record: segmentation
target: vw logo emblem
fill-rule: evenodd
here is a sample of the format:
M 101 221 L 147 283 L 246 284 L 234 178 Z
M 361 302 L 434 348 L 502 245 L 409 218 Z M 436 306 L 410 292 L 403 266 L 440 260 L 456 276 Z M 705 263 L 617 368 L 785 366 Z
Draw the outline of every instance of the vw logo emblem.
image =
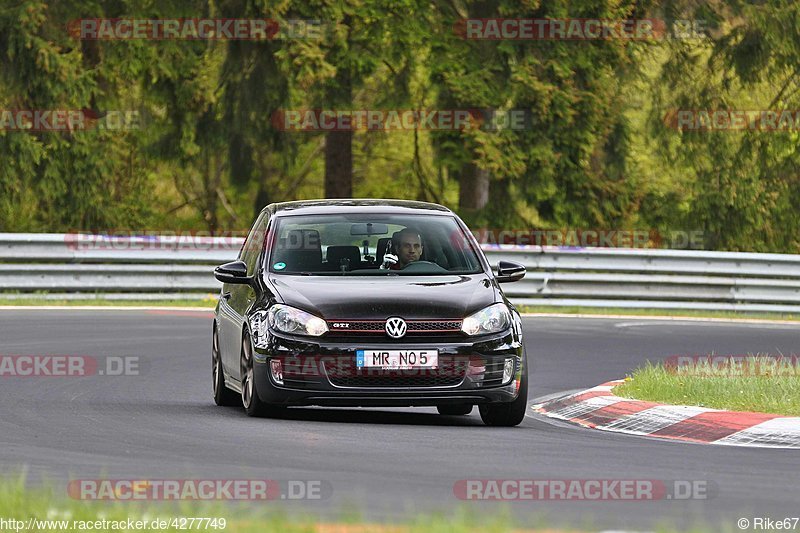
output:
M 392 317 L 387 320 L 385 327 L 386 332 L 390 337 L 395 338 L 402 338 L 406 334 L 407 330 L 407 325 L 405 321 L 401 318 L 397 317 Z

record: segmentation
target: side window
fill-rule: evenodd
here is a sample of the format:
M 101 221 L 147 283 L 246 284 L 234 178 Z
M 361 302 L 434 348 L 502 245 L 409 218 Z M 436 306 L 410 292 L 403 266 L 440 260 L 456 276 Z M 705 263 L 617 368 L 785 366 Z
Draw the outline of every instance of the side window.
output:
M 240 253 L 239 259 L 243 261 L 247 264 L 247 274 L 251 276 L 254 272 L 259 254 L 263 248 L 264 241 L 266 234 L 267 222 L 269 218 L 267 212 L 262 212 L 256 221 L 247 238 Z

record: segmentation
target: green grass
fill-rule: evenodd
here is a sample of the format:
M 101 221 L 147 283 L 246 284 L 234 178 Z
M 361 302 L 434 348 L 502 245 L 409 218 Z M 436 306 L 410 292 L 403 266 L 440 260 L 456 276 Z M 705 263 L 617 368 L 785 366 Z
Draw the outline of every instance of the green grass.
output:
M 289 532 L 296 533 L 319 533 L 336 531 L 335 524 L 363 524 L 355 514 L 350 513 L 337 520 L 320 520 L 307 508 L 289 515 L 279 502 L 226 503 L 220 502 L 111 502 L 74 500 L 62 495 L 51 486 L 34 489 L 25 487 L 24 478 L 20 477 L 17 481 L 0 480 L 0 518 L 22 520 L 33 518 L 41 520 L 69 520 L 69 528 L 63 531 L 80 531 L 72 521 L 91 521 L 104 520 L 111 521 L 144 520 L 151 524 L 154 519 L 168 519 L 180 517 L 212 518 L 225 519 L 225 528 L 199 527 L 196 521 L 193 528 L 184 530 L 235 533 Z M 360 533 L 375 531 L 383 533 L 446 532 L 476 532 L 475 515 L 464 515 L 455 517 L 429 516 L 423 521 L 419 518 L 398 526 L 366 525 L 366 529 L 356 530 Z M 493 520 L 479 520 L 480 530 L 500 533 L 512 529 L 507 517 L 501 516 Z M 171 527 L 160 531 L 180 531 L 180 528 Z M 41 531 L 54 531 L 58 529 L 41 527 Z M 3 530 L 0 524 L 0 531 L 15 531 L 7 527 Z M 156 531 L 148 528 L 142 531 Z
M 68 528 L 40 527 L 39 531 L 81 531 L 71 521 L 93 522 L 99 520 L 113 521 L 142 520 L 152 523 L 152 519 L 168 519 L 182 517 L 225 518 L 225 529 L 199 528 L 196 522 L 193 529 L 166 528 L 158 531 L 198 531 L 234 533 L 265 533 L 278 532 L 301 533 L 520 533 L 534 532 L 567 533 L 598 531 L 597 527 L 590 526 L 563 528 L 548 526 L 546 519 L 538 518 L 529 519 L 523 524 L 515 523 L 507 506 L 498 505 L 489 513 L 486 508 L 457 507 L 453 513 L 419 514 L 409 510 L 408 519 L 398 523 L 390 524 L 363 521 L 357 512 L 345 511 L 337 518 L 317 517 L 312 503 L 302 508 L 283 506 L 280 501 L 240 503 L 206 502 L 111 502 L 75 500 L 68 497 L 65 490 L 56 490 L 51 483 L 37 488 L 26 487 L 25 476 L 20 476 L 15 480 L 0 478 L 0 518 L 24 521 L 33 518 L 40 520 L 68 520 Z M 734 528 L 697 526 L 687 531 L 697 532 L 720 531 L 733 533 Z M 665 533 L 676 531 L 670 525 L 662 525 L 653 530 Z M 157 531 L 148 527 L 138 531 Z M 6 526 L 2 531 L 15 531 Z
M 800 373 L 796 367 L 780 372 L 770 372 L 765 358 L 755 356 L 747 359 L 744 365 L 718 368 L 696 367 L 692 369 L 666 368 L 661 364 L 654 365 L 650 364 L 638 369 L 622 384 L 614 388 L 614 394 L 628 398 L 678 405 L 687 405 L 726 410 L 770 413 L 791 416 L 800 416 Z M 763 369 L 756 372 L 755 368 Z
M 517 307 L 522 313 L 568 314 L 626 315 L 635 316 L 659 316 L 701 318 L 716 318 L 784 320 L 800 321 L 800 315 L 783 313 L 766 313 L 723 311 L 660 309 L 605 308 L 582 307 L 568 306 L 563 307 L 553 306 L 528 306 L 522 305 Z
M 106 306 L 135 307 L 139 306 L 150 307 L 205 307 L 212 311 L 216 304 L 216 295 L 211 295 L 207 298 L 192 300 L 121 300 L 93 299 L 84 299 L 76 300 L 64 299 L 58 300 L 46 299 L 41 297 L 19 298 L 3 298 L 0 294 L 0 306 L 70 306 L 74 307 L 89 306 Z

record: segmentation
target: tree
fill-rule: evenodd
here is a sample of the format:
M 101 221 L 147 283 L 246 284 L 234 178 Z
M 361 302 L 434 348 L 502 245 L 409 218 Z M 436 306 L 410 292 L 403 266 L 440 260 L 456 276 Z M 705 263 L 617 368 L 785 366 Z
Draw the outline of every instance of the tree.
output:
M 453 30 L 462 18 L 592 18 L 622 20 L 642 15 L 643 6 L 636 2 L 606 2 L 588 7 L 568 6 L 563 3 L 549 3 L 525 9 L 505 0 L 487 0 L 462 3 L 439 3 L 442 24 L 435 47 L 435 80 L 440 88 L 439 107 L 480 108 L 490 110 L 522 110 L 528 114 L 526 130 L 467 130 L 460 132 L 444 132 L 436 136 L 439 160 L 460 182 L 459 206 L 473 223 L 507 225 L 536 223 L 546 225 L 613 225 L 625 219 L 633 204 L 632 193 L 635 186 L 626 166 L 628 133 L 620 87 L 636 72 L 633 57 L 637 44 L 606 40 L 588 41 L 485 41 L 464 39 Z
M 419 0 L 388 1 L 384 0 L 369 0 L 353 3 L 342 3 L 316 0 L 297 6 L 297 12 L 310 18 L 322 20 L 326 27 L 323 40 L 308 42 L 290 43 L 295 65 L 301 58 L 307 63 L 298 74 L 299 85 L 310 88 L 313 109 L 353 110 L 357 102 L 364 103 L 394 102 L 403 101 L 408 92 L 403 73 L 409 73 L 405 66 L 412 64 L 419 35 L 416 30 L 424 15 L 426 4 Z M 354 131 L 347 129 L 325 133 L 325 198 L 351 197 L 353 189 L 353 153 Z M 377 72 L 380 66 L 388 66 L 395 76 L 379 93 L 369 98 L 362 98 L 361 92 L 367 80 Z
M 707 248 L 715 249 L 762 251 L 799 251 L 800 245 L 795 229 L 799 221 L 800 193 L 798 138 L 797 128 L 779 131 L 758 127 L 738 131 L 703 129 L 678 130 L 666 117 L 678 110 L 737 111 L 751 110 L 776 111 L 797 109 L 800 99 L 796 54 L 800 41 L 797 31 L 786 31 L 786 22 L 798 19 L 800 6 L 770 0 L 757 6 L 742 2 L 698 6 L 676 2 L 671 9 L 706 22 L 708 35 L 707 39 L 670 42 L 667 58 L 653 87 L 657 100 L 651 117 L 651 130 L 658 141 L 661 160 L 675 166 L 691 178 L 686 200 L 689 206 L 681 224 L 704 230 Z M 750 116 L 758 123 L 760 112 Z

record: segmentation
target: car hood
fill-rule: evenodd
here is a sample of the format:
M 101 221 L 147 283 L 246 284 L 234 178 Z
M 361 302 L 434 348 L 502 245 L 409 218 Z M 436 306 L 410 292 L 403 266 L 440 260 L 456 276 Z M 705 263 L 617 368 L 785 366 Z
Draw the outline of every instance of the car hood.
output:
M 361 277 L 269 275 L 268 279 L 284 303 L 307 311 L 327 319 L 383 319 L 393 315 L 409 319 L 442 318 L 462 318 L 501 299 L 495 284 L 484 274 L 469 275 Z

